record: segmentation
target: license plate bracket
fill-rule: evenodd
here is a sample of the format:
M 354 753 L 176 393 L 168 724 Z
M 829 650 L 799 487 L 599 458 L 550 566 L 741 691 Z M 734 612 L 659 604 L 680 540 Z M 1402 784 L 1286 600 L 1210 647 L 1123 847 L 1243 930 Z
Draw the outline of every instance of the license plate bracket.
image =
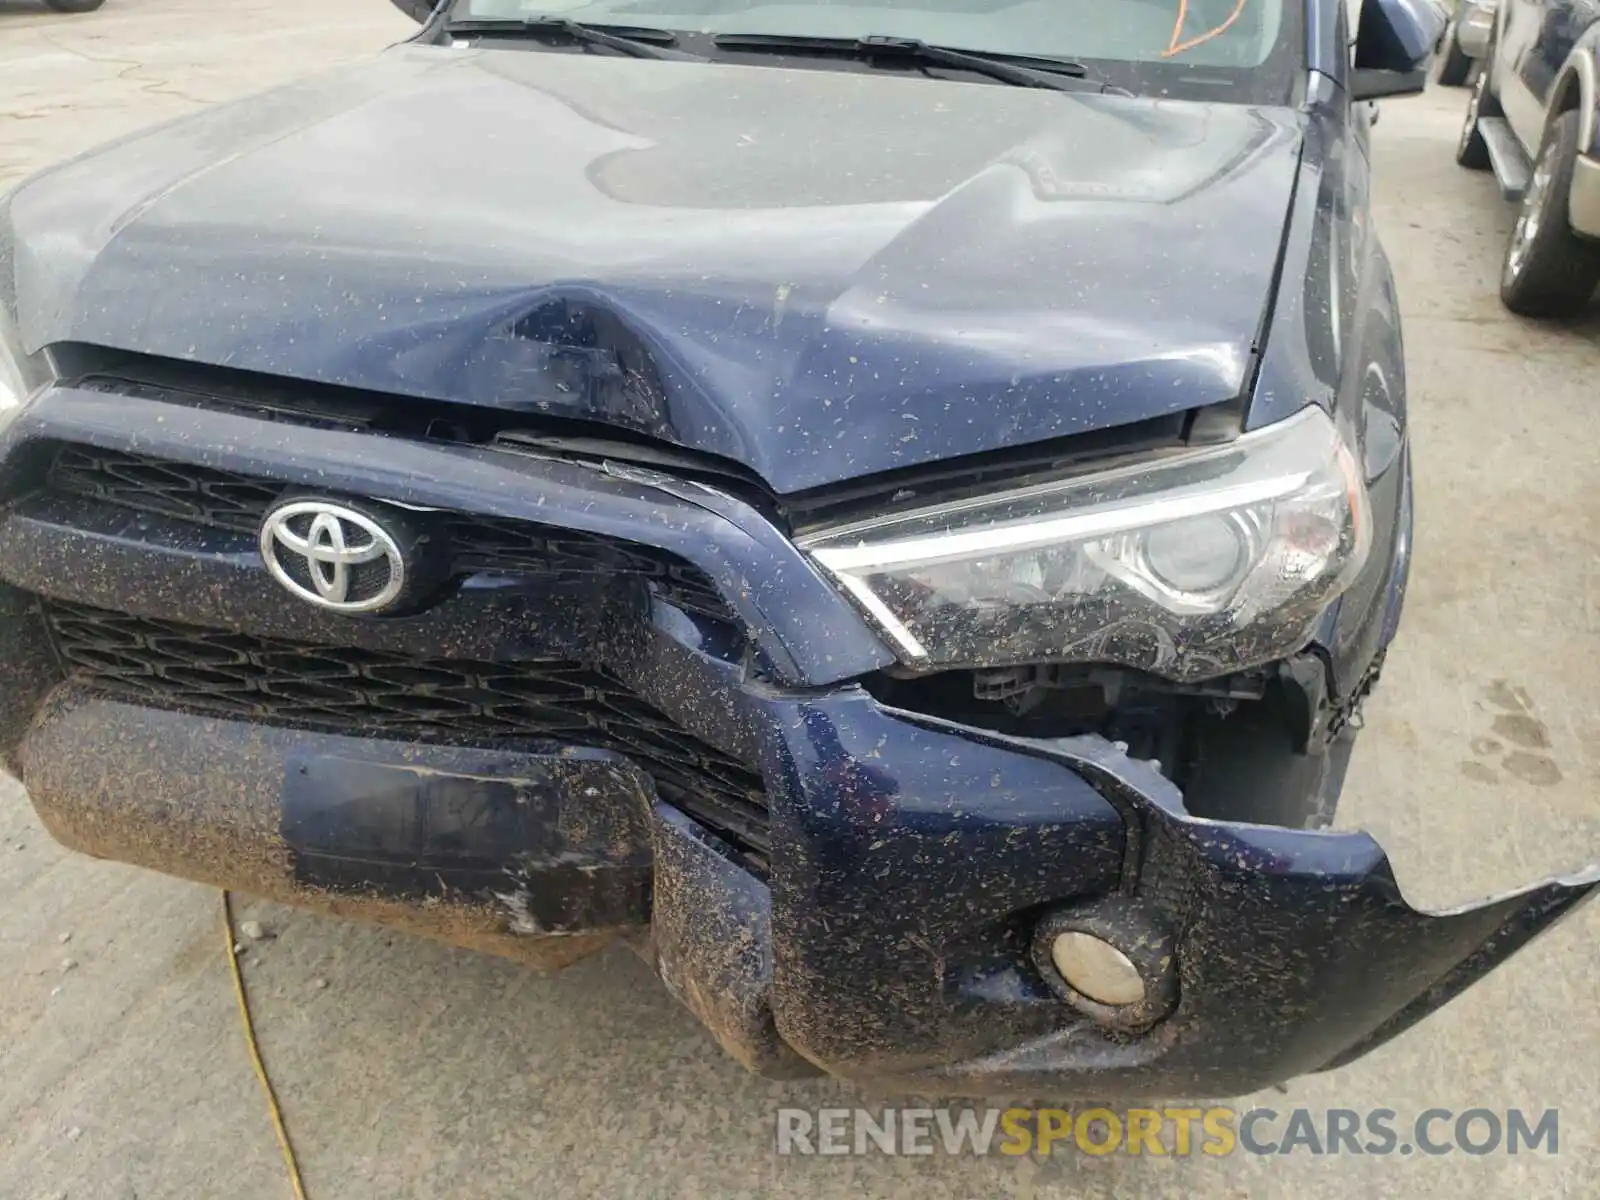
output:
M 647 921 L 651 856 L 647 790 L 636 768 L 611 756 L 503 756 L 446 751 L 441 761 L 396 763 L 323 753 L 295 756 L 286 764 L 281 827 L 297 883 L 331 892 L 381 894 L 411 902 L 465 894 L 505 906 L 533 930 L 557 932 Z

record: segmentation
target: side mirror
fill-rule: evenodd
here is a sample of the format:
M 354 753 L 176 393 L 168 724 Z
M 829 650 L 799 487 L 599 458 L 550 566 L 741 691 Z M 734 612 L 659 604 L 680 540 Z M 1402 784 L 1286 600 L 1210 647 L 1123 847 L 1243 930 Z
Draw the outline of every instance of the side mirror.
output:
M 1439 0 L 1363 0 L 1348 91 L 1353 101 L 1422 93 L 1425 87 L 1428 62 L 1449 18 Z
M 432 14 L 436 6 L 436 0 L 392 0 L 396 8 L 419 23 L 427 21 Z

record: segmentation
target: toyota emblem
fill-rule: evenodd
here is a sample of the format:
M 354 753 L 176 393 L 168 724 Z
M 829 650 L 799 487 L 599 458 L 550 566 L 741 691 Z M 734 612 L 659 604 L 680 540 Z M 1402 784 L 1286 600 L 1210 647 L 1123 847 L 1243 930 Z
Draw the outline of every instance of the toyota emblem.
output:
M 408 571 L 397 537 L 370 516 L 346 506 L 321 500 L 297 500 L 282 504 L 267 515 L 260 532 L 259 550 L 269 571 L 278 582 L 296 596 L 323 609 L 348 614 L 375 613 L 394 606 L 406 588 Z

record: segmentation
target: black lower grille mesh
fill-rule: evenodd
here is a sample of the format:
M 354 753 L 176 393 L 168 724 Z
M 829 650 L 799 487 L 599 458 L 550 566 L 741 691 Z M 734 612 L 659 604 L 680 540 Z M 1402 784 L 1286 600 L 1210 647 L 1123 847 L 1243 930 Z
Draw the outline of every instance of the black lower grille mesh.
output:
M 680 608 L 732 621 L 735 617 L 704 572 L 670 554 L 644 545 L 510 519 L 464 514 L 448 514 L 446 525 L 455 576 L 483 572 L 560 578 L 579 576 L 642 580 Z M 54 451 L 47 478 L 51 490 L 223 530 L 256 535 L 269 509 L 288 491 L 287 485 L 194 464 L 82 445 L 62 445 Z
M 303 645 L 52 602 L 45 608 L 58 651 L 78 677 L 100 691 L 138 702 L 264 723 L 368 737 L 509 747 L 553 742 L 619 752 L 650 773 L 663 797 L 749 850 L 765 856 L 768 842 L 765 795 L 761 775 L 690 734 L 605 672 L 581 663 L 556 660 L 505 662 L 431 660 L 359 649 Z

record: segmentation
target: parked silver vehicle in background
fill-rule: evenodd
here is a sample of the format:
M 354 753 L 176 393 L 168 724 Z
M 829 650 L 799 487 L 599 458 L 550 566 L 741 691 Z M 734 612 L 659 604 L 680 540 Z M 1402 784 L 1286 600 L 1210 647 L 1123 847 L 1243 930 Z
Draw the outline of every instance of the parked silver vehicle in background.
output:
M 1476 78 L 1457 150 L 1457 162 L 1472 169 L 1492 169 L 1506 198 L 1521 204 L 1501 274 L 1500 295 L 1510 311 L 1533 317 L 1571 316 L 1585 308 L 1600 281 L 1600 0 L 1498 0 L 1487 50 Z
M 1462 86 L 1469 82 L 1474 68 L 1486 55 L 1492 33 L 1497 0 L 1460 0 L 1436 50 L 1437 82 L 1445 86 Z

